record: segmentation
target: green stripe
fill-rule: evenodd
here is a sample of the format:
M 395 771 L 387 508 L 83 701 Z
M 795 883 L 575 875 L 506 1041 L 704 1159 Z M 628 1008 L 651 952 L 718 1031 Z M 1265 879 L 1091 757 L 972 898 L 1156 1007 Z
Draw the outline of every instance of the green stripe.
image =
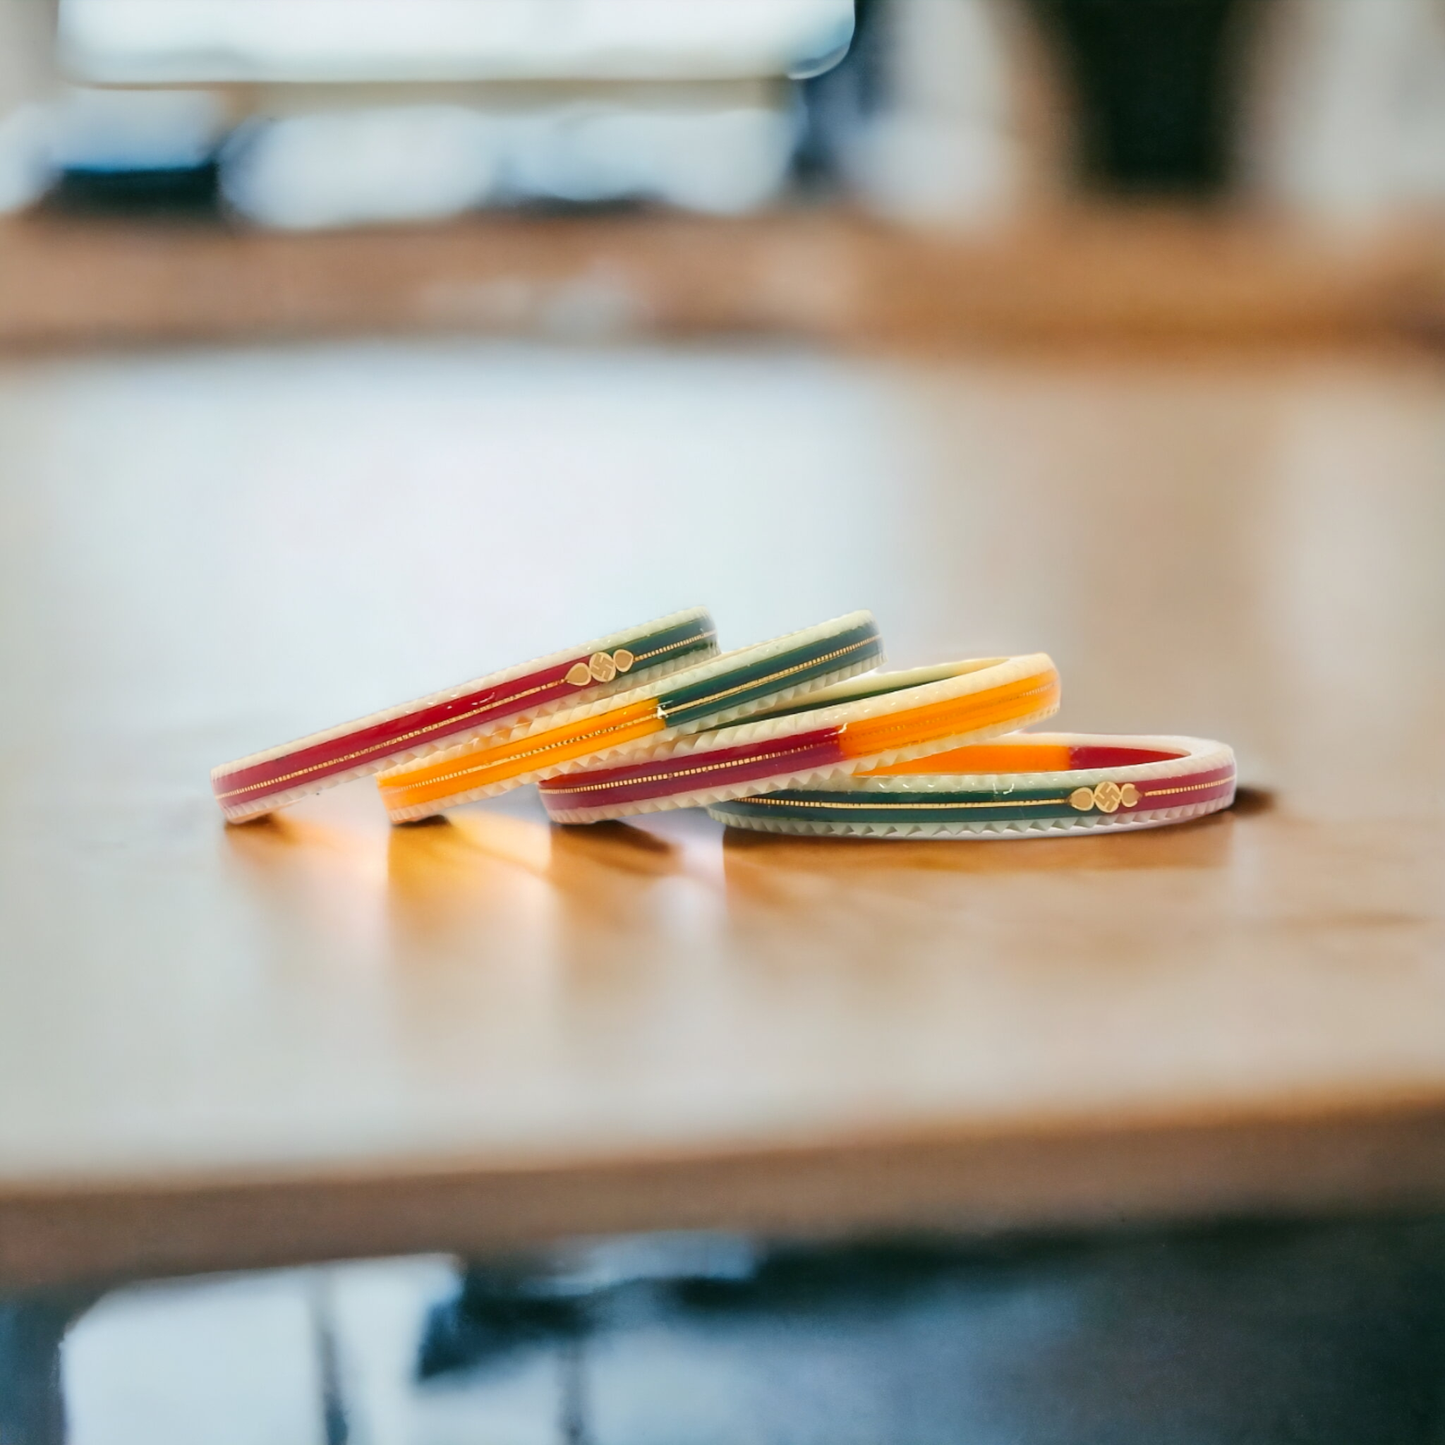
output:
M 803 821 L 902 822 L 932 823 L 974 821 L 980 822 L 1081 817 L 1057 788 L 1003 794 L 995 792 L 931 793 L 925 798 L 900 793 L 893 802 L 885 795 L 859 791 L 839 792 L 784 790 L 760 798 L 736 800 L 713 805 L 715 811 L 760 818 L 771 817 Z
M 670 649 L 661 655 L 638 664 L 636 671 L 641 672 L 651 668 L 674 663 L 712 645 L 713 622 L 709 616 L 702 617 L 637 639 L 625 646 L 637 657 L 663 648 Z
M 659 697 L 659 713 L 671 725 L 696 722 L 739 707 L 763 702 L 783 691 L 827 677 L 846 667 L 864 671 L 882 658 L 882 642 L 875 624 L 869 623 L 826 636 L 806 646 L 789 649 L 745 666 L 720 669 L 711 678 L 667 691 Z

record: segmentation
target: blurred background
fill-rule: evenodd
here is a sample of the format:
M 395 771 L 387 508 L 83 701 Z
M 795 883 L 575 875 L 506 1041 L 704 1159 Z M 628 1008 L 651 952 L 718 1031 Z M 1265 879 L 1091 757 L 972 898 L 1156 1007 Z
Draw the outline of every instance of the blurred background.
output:
M 0 13 L 0 341 L 14 343 L 417 329 L 562 335 L 760 332 L 842 341 L 938 341 L 1089 334 L 1250 335 L 1434 328 L 1441 306 L 1438 221 L 1445 194 L 1445 32 L 1431 0 L 845 0 L 416 0 L 2 0 Z
M 20 806 L 75 807 L 101 775 L 120 801 L 96 848 L 119 848 L 135 798 L 188 838 L 214 832 L 200 765 L 673 607 L 712 604 L 730 646 L 874 605 L 897 662 L 1046 647 L 1069 677 L 1068 727 L 1217 734 L 1238 746 L 1244 781 L 1307 820 L 1358 801 L 1416 818 L 1439 805 L 1439 690 L 1432 672 L 1397 674 L 1371 650 L 1382 636 L 1427 657 L 1440 607 L 1445 390 L 1445 4 L 1440 0 L 0 0 L 0 489 L 0 600 L 27 623 L 8 645 L 51 704 L 103 710 L 106 739 L 42 793 L 51 732 L 3 719 Z M 64 1347 L 63 1388 L 78 1445 L 606 1440 L 1439 1441 L 1440 1245 L 1434 1225 L 1314 1230 L 978 1247 L 896 1240 L 822 1255 L 731 1235 L 630 1239 L 502 1261 L 413 1258 L 123 1288 L 83 1314 Z M 329 1054 L 273 1070 L 263 983 L 210 999 L 180 967 L 164 989 L 181 1054 L 214 1030 L 260 1060 L 246 1100 L 287 1113 L 315 1161 L 397 1140 L 349 1073 L 355 1053 L 396 1048 L 437 1127 L 417 1148 L 465 1143 L 469 1100 L 506 1091 L 425 971 L 386 973 L 420 939 L 464 967 L 480 886 L 437 839 L 365 837 L 291 856 L 264 838 L 204 864 L 246 898 L 248 938 L 289 909 L 326 961 L 312 979 Z M 68 1044 L 106 1079 L 106 1160 L 198 1169 L 254 1142 L 247 1112 L 224 1141 L 129 1053 L 117 1030 Z M 22 1103 L 27 1071 L 62 1046 L 0 1021 L 6 1158 L 48 1169 L 73 1100 L 36 1115 Z M 907 1059 L 928 1018 L 869 1002 L 890 1042 L 848 1101 L 927 1098 Z M 83 1293 L 0 1317 L 0 1348 L 44 1352 L 92 1299 Z M 1367 772 L 1378 718 L 1350 701 L 1361 686 L 1394 689 L 1396 774 Z M 758 914 L 774 905 L 745 853 L 701 865 Z M 682 1129 L 658 1092 L 636 1094 L 599 1092 L 617 1116 Z M 0 1442 L 51 1439 L 21 1396 L 0 1394 Z M 529 939 L 535 877 L 482 900 Z M 1214 1371 L 1257 1370 L 1239 1399 L 1192 1371 L 1207 1356 Z M 551 1019 L 534 982 L 509 981 L 502 1004 Z M 123 1020 L 130 993 L 99 971 L 92 983 Z M 1020 585 L 1018 539 L 1041 561 Z M 592 1058 L 562 1024 L 559 1054 Z

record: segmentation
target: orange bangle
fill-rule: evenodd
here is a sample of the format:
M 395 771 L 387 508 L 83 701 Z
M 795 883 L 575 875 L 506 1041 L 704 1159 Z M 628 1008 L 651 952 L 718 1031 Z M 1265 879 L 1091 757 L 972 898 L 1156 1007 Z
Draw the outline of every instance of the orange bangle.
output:
M 377 780 L 384 803 L 393 822 L 416 821 L 452 807 L 547 778 L 598 757 L 655 757 L 670 750 L 676 740 L 735 718 L 747 716 L 875 667 L 882 657 L 882 642 L 871 614 L 861 611 L 769 642 L 725 654 L 666 680 L 589 707 L 570 710 L 543 721 L 431 756 L 421 763 L 387 771 Z

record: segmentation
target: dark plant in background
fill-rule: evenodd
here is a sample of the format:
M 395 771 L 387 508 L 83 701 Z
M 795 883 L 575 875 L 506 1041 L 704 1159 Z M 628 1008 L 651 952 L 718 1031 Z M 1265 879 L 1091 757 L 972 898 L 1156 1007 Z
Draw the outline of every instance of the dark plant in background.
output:
M 1074 101 L 1073 126 L 1075 159 L 1085 183 L 1096 189 L 1125 194 L 1213 197 L 1232 182 L 1237 120 L 1237 87 L 1262 0 L 1026 0 L 1054 46 Z

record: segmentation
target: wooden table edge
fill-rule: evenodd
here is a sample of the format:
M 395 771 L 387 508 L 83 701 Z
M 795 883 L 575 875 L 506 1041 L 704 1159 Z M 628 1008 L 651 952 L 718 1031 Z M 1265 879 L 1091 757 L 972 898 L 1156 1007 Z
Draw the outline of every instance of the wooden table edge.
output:
M 119 1183 L 96 1179 L 0 1185 L 0 1288 L 21 1289 L 429 1252 L 475 1255 L 530 1248 L 568 1237 L 660 1230 L 717 1229 L 787 1235 L 932 1229 L 977 1233 L 1214 1218 L 1418 1210 L 1445 1202 L 1445 1099 L 1371 1107 L 1097 1126 L 1053 1125 L 1028 1131 L 933 1129 L 766 1147 L 750 1146 L 552 1163 L 443 1162 L 374 1169 L 337 1167 L 289 1174 L 170 1177 Z

